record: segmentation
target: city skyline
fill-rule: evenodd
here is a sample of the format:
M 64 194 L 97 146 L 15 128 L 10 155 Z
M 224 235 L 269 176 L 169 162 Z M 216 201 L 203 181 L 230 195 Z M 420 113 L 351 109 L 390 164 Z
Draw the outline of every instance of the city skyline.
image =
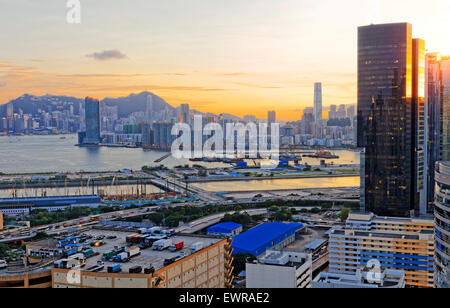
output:
M 121 4 L 101 1 L 82 3 L 82 22 L 78 26 L 65 23 L 66 8 L 45 0 L 37 4 L 26 1 L 17 1 L 13 4 L 1 1 L 9 14 L 0 20 L 0 24 L 11 29 L 0 36 L 4 43 L 0 65 L 0 103 L 5 103 L 25 93 L 40 95 L 48 93 L 56 95 L 63 94 L 79 97 L 116 97 L 147 90 L 159 95 L 175 106 L 189 103 L 192 109 L 217 113 L 225 112 L 239 116 L 254 114 L 259 118 L 265 118 L 267 110 L 277 109 L 277 115 L 282 121 L 302 118 L 300 110 L 313 104 L 314 95 L 313 84 L 319 81 L 323 83 L 323 105 L 356 104 L 356 59 L 355 39 L 357 26 L 373 23 L 405 21 L 413 24 L 418 37 L 426 37 L 429 50 L 450 53 L 450 44 L 442 39 L 439 29 L 449 24 L 444 12 L 448 2 L 434 1 L 421 8 L 421 14 L 413 14 L 418 10 L 412 2 L 403 10 L 391 10 L 396 13 L 384 12 L 389 2 L 369 1 L 358 3 L 351 1 L 352 9 L 333 17 L 337 4 L 327 1 L 321 4 L 312 4 L 299 1 L 285 1 L 279 4 L 272 1 L 252 1 L 227 5 L 214 1 L 197 1 L 171 3 L 137 1 L 123 13 L 125 18 L 120 19 Z M 358 16 L 348 23 L 342 24 L 342 15 Z M 17 24 L 16 17 L 23 14 L 27 22 Z M 330 27 L 340 34 L 329 36 Z M 389 6 L 404 6 L 404 1 Z M 427 12 L 434 17 L 431 22 L 427 17 Z

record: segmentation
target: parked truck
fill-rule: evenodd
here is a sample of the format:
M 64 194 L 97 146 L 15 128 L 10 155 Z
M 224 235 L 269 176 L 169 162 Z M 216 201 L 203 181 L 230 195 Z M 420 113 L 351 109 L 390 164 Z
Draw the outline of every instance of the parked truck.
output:
M 173 252 L 174 252 L 179 250 L 183 248 L 184 246 L 184 242 L 182 241 L 178 241 L 174 243 L 169 247 L 169 250 Z
M 136 257 L 134 256 L 140 255 L 141 251 L 140 253 L 140 248 L 135 246 L 136 247 L 131 247 L 127 249 L 128 257 L 129 258 Z
M 108 266 L 107 271 L 109 273 L 116 273 L 121 272 L 121 265 L 119 264 L 113 264 L 112 266 Z
M 109 260 L 115 256 L 115 252 L 113 251 L 107 251 L 109 252 L 105 252 L 102 256 L 102 260 L 105 261 Z
M 115 256 L 113 261 L 116 262 L 127 262 L 129 258 L 129 256 L 128 252 L 123 252 L 121 253 L 120 253 Z
M 97 272 L 103 269 L 104 267 L 104 263 L 102 261 L 98 261 L 97 264 L 88 268 L 87 271 L 92 272 Z
M 83 253 L 86 259 L 87 258 L 92 257 L 94 255 L 94 251 L 92 249 L 88 249 L 83 252 Z
M 191 253 L 192 254 L 201 250 L 202 248 L 203 250 L 203 242 L 197 242 L 193 244 L 192 244 L 190 249 Z
M 132 243 L 134 242 L 134 238 L 137 236 L 139 236 L 139 234 L 133 234 L 126 237 L 126 242 L 128 243 Z
M 152 247 L 154 250 L 158 250 L 160 251 L 164 250 L 168 248 L 172 245 L 172 240 L 170 239 L 162 239 L 155 242 L 154 242 Z

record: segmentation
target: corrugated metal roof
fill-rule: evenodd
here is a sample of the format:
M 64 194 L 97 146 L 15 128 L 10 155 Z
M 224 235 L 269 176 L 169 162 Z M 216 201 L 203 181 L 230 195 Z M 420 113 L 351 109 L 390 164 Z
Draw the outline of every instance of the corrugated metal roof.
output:
M 291 223 L 287 224 L 279 222 L 262 224 L 247 231 L 235 237 L 232 244 L 233 253 L 249 253 L 255 256 L 258 256 L 265 253 L 266 249 L 270 248 L 278 244 L 290 236 L 303 227 L 303 224 L 299 223 Z
M 207 230 L 208 234 L 209 232 L 214 233 L 230 233 L 235 230 L 242 227 L 242 225 L 237 223 L 231 222 L 223 222 L 225 223 L 220 223 L 210 227 Z

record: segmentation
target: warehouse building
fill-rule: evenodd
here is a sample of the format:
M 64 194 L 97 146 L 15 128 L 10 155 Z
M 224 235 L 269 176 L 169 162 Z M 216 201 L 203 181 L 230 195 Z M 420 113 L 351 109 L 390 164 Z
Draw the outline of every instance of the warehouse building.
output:
M 139 254 L 125 262 L 119 262 L 103 259 L 102 256 L 117 247 L 122 247 L 126 245 L 125 239 L 134 233 L 114 231 L 92 230 L 83 233 L 95 237 L 104 234 L 115 239 L 104 239 L 105 243 L 99 247 L 92 248 L 98 255 L 87 259 L 84 267 L 74 272 L 65 268 L 52 268 L 52 288 L 59 288 L 185 288 L 221 288 L 230 287 L 232 282 L 232 268 L 231 239 L 207 236 L 184 236 L 176 235 L 171 237 L 172 243 L 183 242 L 184 246 L 179 251 L 171 251 L 167 249 L 157 250 L 150 248 L 141 249 Z M 104 260 L 104 268 L 97 270 L 91 270 L 99 260 Z M 194 245 L 202 241 L 202 247 L 197 250 L 192 250 Z M 119 266 L 119 271 L 110 272 L 109 268 Z M 141 269 L 136 272 L 131 270 L 137 267 Z M 154 269 L 148 272 L 144 269 Z
M 269 249 L 278 249 L 286 247 L 289 244 L 295 241 L 297 233 L 303 229 L 303 224 L 299 223 L 288 223 L 275 222 L 271 223 L 267 223 L 259 225 L 249 230 L 234 237 L 232 246 L 233 250 L 233 254 L 240 253 L 252 254 L 256 257 L 262 256 Z
M 231 222 L 223 222 L 225 223 L 220 223 L 210 227 L 207 230 L 207 234 L 210 235 L 224 236 L 231 237 L 235 236 L 241 233 L 242 231 L 242 225 L 237 223 Z
M 86 207 L 98 207 L 101 203 L 100 197 L 96 195 L 88 195 L 84 196 L 66 196 L 44 197 L 9 198 L 4 199 L 0 199 L 0 211 L 5 215 L 28 215 L 32 210 L 41 209 L 52 211 L 63 210 L 67 208 L 79 206 Z
M 246 263 L 246 288 L 311 288 L 312 274 L 312 267 L 311 254 L 284 248 L 283 250 L 268 250 L 266 254 L 252 263 Z

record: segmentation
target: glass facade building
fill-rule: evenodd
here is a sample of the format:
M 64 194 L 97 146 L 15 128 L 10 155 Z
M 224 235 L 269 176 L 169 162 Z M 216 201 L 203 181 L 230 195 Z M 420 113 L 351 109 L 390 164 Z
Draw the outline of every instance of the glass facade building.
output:
M 86 97 L 85 102 L 85 110 L 86 132 L 86 136 L 83 141 L 84 144 L 93 144 L 98 145 L 100 142 L 100 101 L 97 99 Z
M 425 49 L 423 40 L 412 38 L 412 26 L 407 23 L 386 24 L 358 27 L 358 139 L 358 147 L 365 147 L 364 186 L 365 210 L 384 216 L 409 216 L 411 210 L 419 210 L 420 192 L 423 187 L 424 141 L 424 107 Z
M 450 161 L 450 57 L 441 56 L 439 53 L 430 53 L 426 55 L 426 106 L 427 110 L 426 125 L 427 132 L 426 165 L 426 190 L 426 199 L 428 210 L 432 211 L 434 202 L 435 182 L 435 175 L 434 170 L 436 162 L 441 160 L 446 161 Z
M 436 181 L 435 192 L 435 238 L 436 242 L 435 249 L 435 287 L 446 288 L 450 288 L 450 162 L 437 162 L 435 169 L 435 177 Z

